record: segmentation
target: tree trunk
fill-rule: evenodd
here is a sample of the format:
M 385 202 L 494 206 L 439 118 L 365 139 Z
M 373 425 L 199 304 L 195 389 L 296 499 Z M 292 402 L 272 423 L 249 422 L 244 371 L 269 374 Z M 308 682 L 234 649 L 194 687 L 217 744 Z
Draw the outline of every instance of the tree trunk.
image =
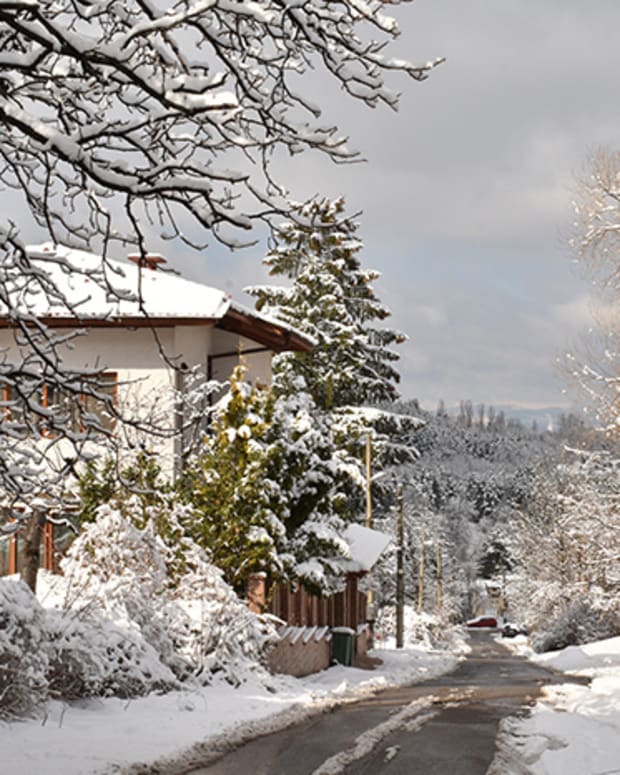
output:
M 45 517 L 40 513 L 36 512 L 29 518 L 24 536 L 24 543 L 23 560 L 21 570 L 21 579 L 27 584 L 34 594 L 36 591 L 36 586 L 37 576 L 40 565 L 40 549 Z
M 420 613 L 423 611 L 424 603 L 424 585 L 425 563 L 425 553 L 426 533 L 426 529 L 422 528 L 422 537 L 420 551 L 419 567 L 418 590 L 418 597 L 417 612 Z

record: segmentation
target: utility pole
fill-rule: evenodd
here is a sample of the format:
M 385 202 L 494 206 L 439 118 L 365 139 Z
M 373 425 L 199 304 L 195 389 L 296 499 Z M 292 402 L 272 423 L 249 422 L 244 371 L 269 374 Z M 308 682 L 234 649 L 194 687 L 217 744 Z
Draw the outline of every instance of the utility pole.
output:
M 365 523 L 367 528 L 372 528 L 372 509 L 371 486 L 371 435 L 369 431 L 366 436 L 366 453 L 365 457 L 366 469 L 366 521 Z M 370 628 L 371 638 L 371 642 L 374 634 L 374 621 L 375 617 L 374 604 L 374 594 L 372 588 L 367 591 L 367 620 Z
M 422 533 L 422 537 L 420 553 L 418 587 L 418 597 L 417 612 L 421 613 L 423 609 L 424 599 L 424 583 L 425 561 L 426 528 L 423 526 Z
M 365 457 L 366 467 L 366 527 L 372 528 L 372 510 L 371 487 L 371 434 L 367 432 L 366 439 L 366 453 Z
M 403 486 L 399 483 L 397 491 L 397 566 L 396 589 L 396 648 L 402 648 L 404 644 L 404 608 L 405 598 L 404 579 L 403 556 L 404 531 L 403 520 Z
M 442 609 L 442 554 L 440 541 L 438 540 L 436 544 L 436 569 L 437 576 L 436 599 L 436 607 L 438 611 Z

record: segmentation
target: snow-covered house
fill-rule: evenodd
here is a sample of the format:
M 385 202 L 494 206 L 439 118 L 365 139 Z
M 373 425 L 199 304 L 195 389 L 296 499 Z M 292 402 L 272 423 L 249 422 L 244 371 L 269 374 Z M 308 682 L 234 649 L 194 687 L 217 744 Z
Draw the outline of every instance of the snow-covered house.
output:
M 5 364 L 37 363 L 16 328 L 14 313 L 18 310 L 22 320 L 31 315 L 54 342 L 54 351 L 61 357 L 63 369 L 79 374 L 100 373 L 97 392 L 105 394 L 117 405 L 127 401 L 152 413 L 156 408 L 162 422 L 173 428 L 184 420 L 179 415 L 178 394 L 186 388 L 185 375 L 196 371 L 206 380 L 226 380 L 242 358 L 247 369 L 246 380 L 270 383 L 272 353 L 288 350 L 305 351 L 313 347 L 310 340 L 283 323 L 242 306 L 221 290 L 187 280 L 165 269 L 165 260 L 158 256 L 132 257 L 122 262 L 50 243 L 27 249 L 37 274 L 21 277 L 15 272 L 10 284 L 4 283 L 4 292 L 9 294 L 9 305 L 0 306 L 0 350 Z M 157 442 L 160 459 L 173 470 L 179 459 L 178 436 L 162 434 Z M 42 382 L 37 400 L 43 410 L 63 400 L 57 385 L 53 390 Z M 0 374 L 1 397 L 5 415 L 12 399 L 11 381 Z M 0 571 L 15 569 L 15 547 L 0 554 Z M 87 410 L 95 413 L 102 409 L 91 399 Z M 63 455 L 62 443 L 54 454 Z M 112 422 L 102 414 L 101 423 Z

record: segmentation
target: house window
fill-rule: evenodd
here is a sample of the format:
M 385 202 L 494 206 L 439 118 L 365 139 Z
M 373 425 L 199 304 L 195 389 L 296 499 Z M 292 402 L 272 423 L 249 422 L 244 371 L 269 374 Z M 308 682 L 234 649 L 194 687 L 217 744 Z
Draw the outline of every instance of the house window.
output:
M 117 403 L 117 374 L 113 372 L 107 372 L 96 376 L 84 378 L 81 389 L 81 393 L 77 395 L 73 392 L 64 391 L 56 386 L 44 386 L 42 404 L 45 408 L 56 409 L 52 424 L 54 428 L 65 427 L 72 431 L 77 432 L 90 428 L 96 431 L 113 431 L 115 422 L 113 414 L 110 410 Z
M 56 573 L 60 572 L 60 561 L 65 555 L 76 535 L 76 530 L 71 527 L 67 519 L 56 524 L 46 521 L 42 532 L 40 550 L 40 567 Z M 0 576 L 10 575 L 20 573 L 23 566 L 25 545 L 23 536 L 20 532 L 7 536 L 0 536 Z
M 110 431 L 114 429 L 115 420 L 111 408 L 117 403 L 117 374 L 113 372 L 106 372 L 99 375 L 83 378 L 79 392 L 64 390 L 56 385 L 43 384 L 34 400 L 43 408 L 43 413 L 29 412 L 29 427 L 37 426 L 44 435 L 53 436 L 60 428 L 75 432 L 79 432 L 89 428 L 95 431 Z M 15 395 L 11 386 L 4 385 L 1 396 L 4 417 L 18 423 L 25 417 L 24 407 L 18 402 L 14 403 Z M 45 410 L 54 410 L 46 414 Z
M 19 539 L 17 535 L 5 536 L 0 536 L 0 576 L 9 575 L 18 572 L 18 543 Z
M 113 372 L 108 372 L 99 376 L 91 385 L 91 391 L 83 393 L 80 400 L 84 419 L 86 415 L 93 418 L 97 426 L 107 431 L 113 431 L 115 424 L 115 419 L 110 409 L 117 404 L 118 397 L 117 388 L 117 374 Z

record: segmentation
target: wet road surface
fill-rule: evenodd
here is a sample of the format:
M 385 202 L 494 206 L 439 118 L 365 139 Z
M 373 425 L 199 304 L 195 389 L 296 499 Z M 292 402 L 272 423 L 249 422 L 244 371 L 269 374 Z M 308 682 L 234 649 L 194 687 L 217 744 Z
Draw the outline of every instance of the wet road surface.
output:
M 187 775 L 234 775 L 394 775 L 484 775 L 493 760 L 499 723 L 504 717 L 526 712 L 545 684 L 568 681 L 566 676 L 556 674 L 514 655 L 486 631 L 471 631 L 470 636 L 471 654 L 451 673 L 423 683 L 383 691 L 364 701 L 337 707 L 329 712 L 279 732 L 256 739 L 225 755 L 207 766 L 188 771 Z

